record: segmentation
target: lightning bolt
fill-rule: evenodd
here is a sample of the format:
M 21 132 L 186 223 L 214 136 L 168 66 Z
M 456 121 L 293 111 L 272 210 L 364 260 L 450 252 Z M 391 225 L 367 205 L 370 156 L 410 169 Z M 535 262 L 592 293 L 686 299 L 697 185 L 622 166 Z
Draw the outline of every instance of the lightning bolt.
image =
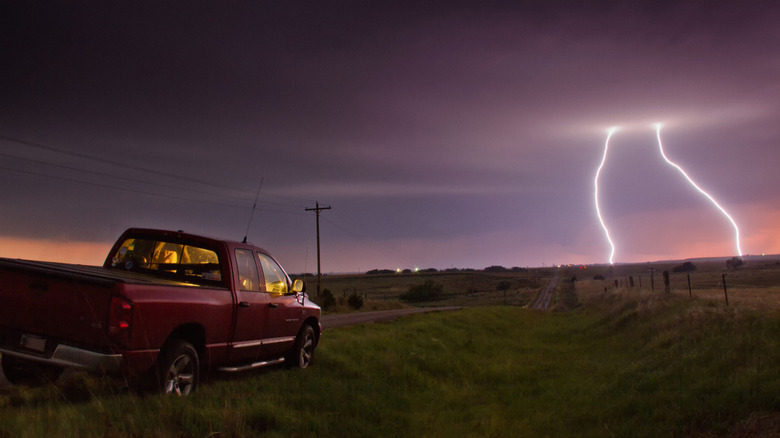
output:
M 601 225 L 611 248 L 609 259 L 609 263 L 613 265 L 613 260 L 615 252 L 615 246 L 610 236 L 609 231 L 602 217 L 599 205 L 599 186 L 598 182 L 601 171 L 606 161 L 609 147 L 609 142 L 612 135 L 620 128 L 616 127 L 608 128 L 606 142 L 605 143 L 603 156 L 600 164 L 596 172 L 594 183 L 595 188 L 594 192 L 596 212 Z
M 740 238 L 739 229 L 735 221 L 723 207 L 717 203 L 717 201 L 709 194 L 696 184 L 682 168 L 673 162 L 665 155 L 661 139 L 661 132 L 662 124 L 658 123 L 654 125 L 656 130 L 657 138 L 660 152 L 665 161 L 679 171 L 687 179 L 690 184 L 714 204 L 728 219 L 731 223 L 735 231 L 736 241 L 736 248 L 738 256 L 742 256 L 742 251 L 740 247 Z

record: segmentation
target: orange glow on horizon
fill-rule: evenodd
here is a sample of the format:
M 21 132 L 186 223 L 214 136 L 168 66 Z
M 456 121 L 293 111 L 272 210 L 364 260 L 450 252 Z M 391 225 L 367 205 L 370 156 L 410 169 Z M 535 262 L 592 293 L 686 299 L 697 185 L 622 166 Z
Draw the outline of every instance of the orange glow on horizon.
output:
M 4 236 L 0 236 L 0 257 L 16 259 L 36 260 L 43 261 L 89 265 L 102 265 L 113 243 L 107 243 L 51 240 L 29 239 Z

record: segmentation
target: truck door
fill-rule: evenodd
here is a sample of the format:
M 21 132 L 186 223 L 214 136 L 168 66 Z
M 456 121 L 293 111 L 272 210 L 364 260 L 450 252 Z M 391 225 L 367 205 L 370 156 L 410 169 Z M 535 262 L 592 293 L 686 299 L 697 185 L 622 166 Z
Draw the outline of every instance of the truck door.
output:
M 289 279 L 277 262 L 270 257 L 262 253 L 257 253 L 263 281 L 262 287 L 268 297 L 270 310 L 263 332 L 264 343 L 261 352 L 264 358 L 268 358 L 281 355 L 292 347 L 296 336 L 302 322 L 300 319 L 303 313 L 303 308 L 298 302 L 294 294 L 289 293 Z
M 230 362 L 250 362 L 256 360 L 260 354 L 265 323 L 268 319 L 270 310 L 268 296 L 262 290 L 253 250 L 236 248 L 234 253 L 236 270 L 234 281 L 236 285 L 237 304 L 235 330 L 230 353 Z

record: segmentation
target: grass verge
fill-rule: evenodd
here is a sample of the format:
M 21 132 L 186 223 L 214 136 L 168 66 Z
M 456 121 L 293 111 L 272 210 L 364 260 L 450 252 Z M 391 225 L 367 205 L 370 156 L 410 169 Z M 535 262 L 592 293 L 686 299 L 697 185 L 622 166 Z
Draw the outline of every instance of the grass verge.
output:
M 693 300 L 673 294 L 605 294 L 587 297 L 576 311 L 540 313 L 516 307 L 487 307 L 409 317 L 393 322 L 327 330 L 312 368 L 298 372 L 275 368 L 229 378 L 214 378 L 189 399 L 134 396 L 102 381 L 83 378 L 39 389 L 3 388 L 0 392 L 0 438 L 53 435 L 126 437 L 131 436 L 183 437 L 232 436 L 446 437 L 457 436 L 751 436 L 772 426 L 780 409 L 780 381 L 776 376 L 780 355 L 778 315 L 731 307 L 709 300 Z

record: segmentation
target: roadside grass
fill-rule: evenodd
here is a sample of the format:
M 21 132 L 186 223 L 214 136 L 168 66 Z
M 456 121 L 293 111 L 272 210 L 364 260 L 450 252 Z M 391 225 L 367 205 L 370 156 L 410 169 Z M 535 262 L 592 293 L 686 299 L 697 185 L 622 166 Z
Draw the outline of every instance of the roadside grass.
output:
M 780 409 L 780 379 L 776 376 L 780 355 L 780 320 L 778 313 L 673 294 L 583 291 L 576 287 L 581 305 L 568 312 L 537 312 L 514 306 L 474 308 L 409 317 L 392 322 L 326 330 L 312 369 L 288 370 L 278 367 L 240 375 L 214 377 L 189 399 L 137 395 L 126 390 L 120 382 L 76 374 L 44 388 L 0 387 L 0 438 L 63 435 L 86 437 L 225 437 L 248 436 L 288 437 L 329 436 L 347 437 L 556 436 L 750 436 L 751 431 L 780 433 L 777 420 Z M 571 282 L 563 290 L 571 293 Z

